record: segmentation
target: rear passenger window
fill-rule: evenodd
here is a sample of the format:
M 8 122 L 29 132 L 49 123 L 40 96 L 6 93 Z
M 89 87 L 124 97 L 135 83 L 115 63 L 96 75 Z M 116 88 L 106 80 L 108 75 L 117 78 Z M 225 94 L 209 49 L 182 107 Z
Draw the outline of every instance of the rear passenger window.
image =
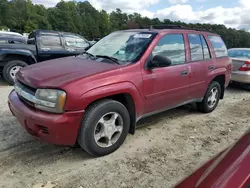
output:
M 214 50 L 216 57 L 224 57 L 228 56 L 227 46 L 226 48 L 226 46 L 221 38 L 222 37 L 216 36 L 209 36 L 209 38 L 211 42 L 214 49 Z
M 169 34 L 167 35 L 166 35 L 161 39 L 160 40 L 155 48 L 152 53 L 154 55 L 152 56 L 159 55 L 164 56 L 172 60 L 172 65 L 177 65 L 186 63 L 185 62 L 185 49 L 183 35 L 181 34 Z
M 66 45 L 70 47 L 83 48 L 85 48 L 89 46 L 89 44 L 83 39 L 77 36 L 70 35 L 66 35 L 65 37 L 64 35 L 65 39 Z
M 189 43 L 191 51 L 191 61 L 196 61 L 203 60 L 203 51 L 202 44 L 201 40 L 200 35 L 194 34 L 188 34 Z
M 61 42 L 59 34 L 52 34 L 54 33 L 47 34 L 43 33 L 42 35 L 41 33 L 41 42 L 43 46 L 61 46 Z
M 211 55 L 207 44 L 205 39 L 203 35 L 201 35 L 200 34 L 203 48 L 204 59 L 207 60 L 205 59 L 210 59 L 211 57 Z

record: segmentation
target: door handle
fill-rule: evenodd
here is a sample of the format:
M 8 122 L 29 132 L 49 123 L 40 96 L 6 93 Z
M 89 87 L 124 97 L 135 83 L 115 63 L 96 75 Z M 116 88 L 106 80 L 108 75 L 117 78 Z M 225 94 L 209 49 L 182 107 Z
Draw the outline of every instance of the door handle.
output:
M 181 76 L 185 76 L 188 75 L 189 71 L 187 70 L 181 72 Z
M 49 49 L 51 48 L 41 48 L 41 50 L 46 52 L 51 50 Z
M 215 70 L 214 69 L 214 66 L 210 66 L 207 68 L 211 71 Z

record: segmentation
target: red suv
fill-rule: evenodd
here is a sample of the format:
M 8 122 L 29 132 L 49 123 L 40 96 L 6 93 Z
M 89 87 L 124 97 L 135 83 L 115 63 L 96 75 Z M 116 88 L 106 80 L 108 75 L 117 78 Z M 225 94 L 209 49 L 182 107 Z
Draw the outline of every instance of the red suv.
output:
M 173 108 L 190 103 L 196 103 L 199 110 L 205 113 L 211 112 L 217 107 L 219 100 L 223 98 L 225 89 L 230 81 L 231 62 L 228 56 L 227 49 L 221 37 L 215 34 L 207 32 L 176 27 L 165 29 L 156 28 L 120 31 L 112 33 L 99 41 L 83 54 L 78 56 L 57 59 L 33 65 L 18 71 L 15 82 L 15 89 L 9 94 L 9 108 L 21 124 L 30 134 L 52 143 L 62 145 L 73 145 L 78 142 L 83 149 L 94 156 L 101 156 L 111 153 L 120 147 L 124 141 L 128 133 L 134 134 L 137 120 Z

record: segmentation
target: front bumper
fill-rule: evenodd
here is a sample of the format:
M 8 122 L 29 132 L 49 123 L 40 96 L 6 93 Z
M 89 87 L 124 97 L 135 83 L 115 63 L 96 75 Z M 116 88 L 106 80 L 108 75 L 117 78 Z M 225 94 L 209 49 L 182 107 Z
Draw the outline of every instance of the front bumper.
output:
M 231 74 L 231 81 L 235 81 L 236 82 L 250 84 L 250 72 L 246 71 L 233 71 Z
M 50 143 L 60 145 L 74 145 L 76 142 L 79 127 L 80 127 L 82 116 L 83 118 L 84 111 L 80 111 L 66 112 L 62 114 L 57 114 L 49 113 L 38 110 L 23 103 L 19 98 L 16 92 L 13 90 L 10 94 L 8 103 L 10 109 L 12 113 L 17 119 L 22 126 L 32 135 L 37 137 Z

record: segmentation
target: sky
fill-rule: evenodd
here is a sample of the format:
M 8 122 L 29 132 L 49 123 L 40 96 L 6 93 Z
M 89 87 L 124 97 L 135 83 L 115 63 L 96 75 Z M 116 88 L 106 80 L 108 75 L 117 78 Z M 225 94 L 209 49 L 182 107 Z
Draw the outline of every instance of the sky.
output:
M 103 9 L 110 12 L 118 8 L 127 13 L 131 13 L 135 12 L 139 13 L 144 16 L 151 18 L 157 17 L 162 20 L 165 19 L 169 19 L 173 21 L 181 21 L 191 23 L 200 23 L 223 24 L 227 26 L 238 29 L 242 29 L 242 28 L 250 30 L 250 0 L 88 0 L 95 8 L 99 10 Z M 42 4 L 47 7 L 52 7 L 56 5 L 60 0 L 32 0 L 33 3 L 38 4 Z M 75 0 L 80 1 L 82 0 Z

